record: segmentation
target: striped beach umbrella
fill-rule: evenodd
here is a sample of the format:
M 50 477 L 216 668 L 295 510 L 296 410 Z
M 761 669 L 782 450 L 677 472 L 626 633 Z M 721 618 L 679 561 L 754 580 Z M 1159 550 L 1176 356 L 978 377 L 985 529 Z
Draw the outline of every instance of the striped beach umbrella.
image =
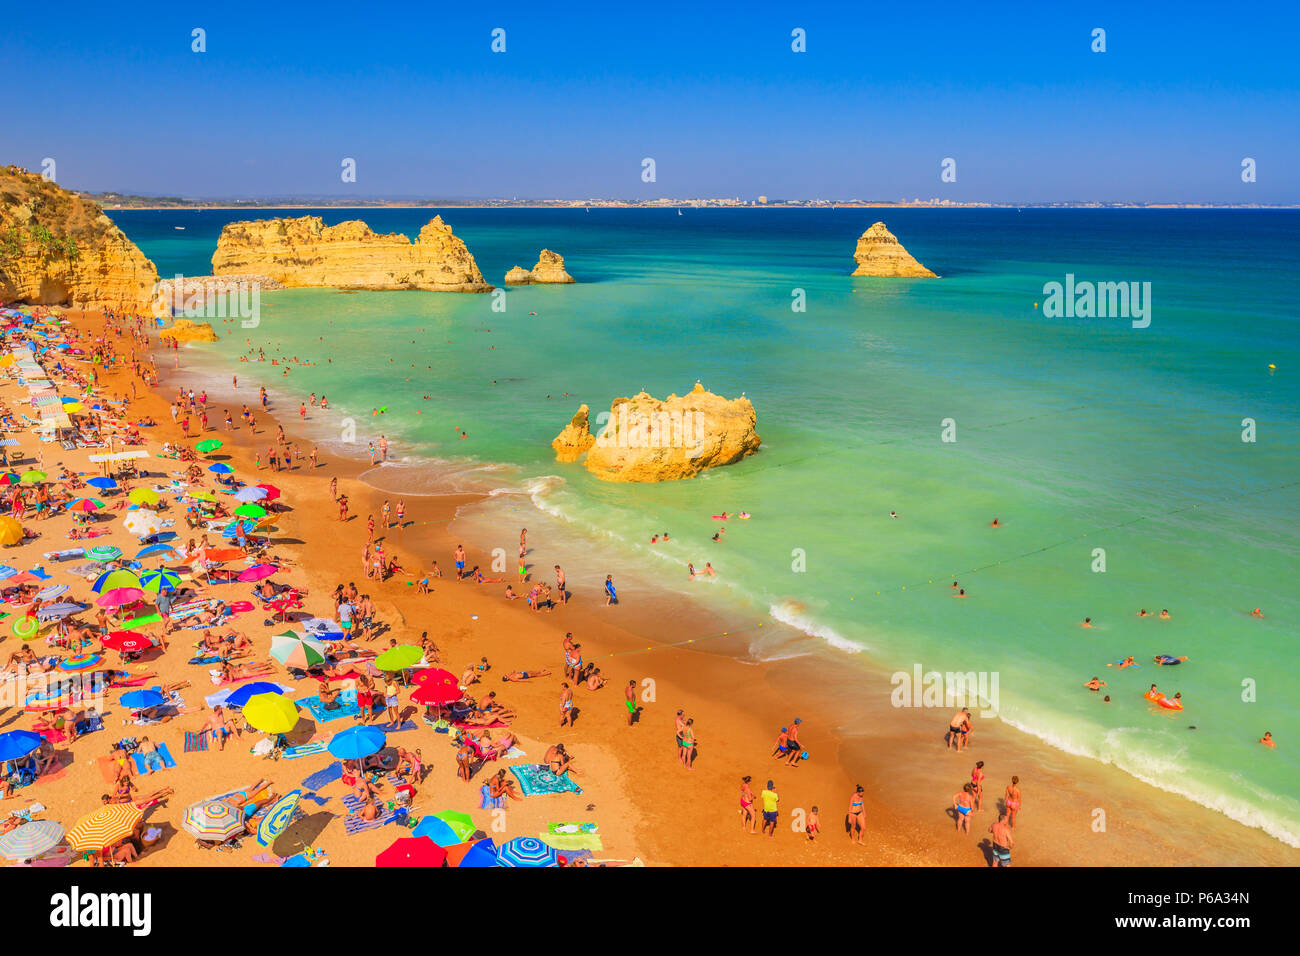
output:
M 41 820 L 24 824 L 0 838 L 0 855 L 11 860 L 25 860 L 35 858 L 59 845 L 63 840 L 65 829 L 59 822 L 50 820 Z
M 326 655 L 326 646 L 311 638 L 304 638 L 292 632 L 271 637 L 270 656 L 286 667 L 304 669 L 324 664 Z
M 104 491 L 116 489 L 119 485 L 114 479 L 103 476 L 98 476 L 87 479 L 86 484 L 90 486 Z
M 234 494 L 234 498 L 239 501 L 245 503 L 256 502 L 266 498 L 268 494 L 267 490 L 258 486 L 249 486 L 241 489 Z
M 58 663 L 55 667 L 61 671 L 72 672 L 84 670 L 98 666 L 103 660 L 103 655 L 95 653 L 88 653 L 68 657 Z
M 130 491 L 128 495 L 128 500 L 133 503 L 139 505 L 156 505 L 160 498 L 159 494 L 155 491 L 149 488 L 137 488 Z
M 143 811 L 129 803 L 103 805 L 78 821 L 65 835 L 66 842 L 77 852 L 96 852 L 130 836 L 143 817 Z
M 143 589 L 157 594 L 162 590 L 174 590 L 180 585 L 181 581 L 180 575 L 175 572 L 165 568 L 146 571 L 140 576 Z
M 93 498 L 79 498 L 69 503 L 67 507 L 69 511 L 93 512 L 102 509 L 106 504 L 101 500 Z
M 299 720 L 298 710 L 292 701 L 276 693 L 264 693 L 251 696 L 243 706 L 242 711 L 245 720 L 254 728 L 268 734 L 288 733 L 296 726 Z
M 233 473 L 235 469 L 231 466 L 223 462 L 217 462 L 207 467 L 209 471 L 215 474 L 229 474 Z
M 386 745 L 386 736 L 383 731 L 376 727 L 368 725 L 357 725 L 335 734 L 328 743 L 327 749 L 330 754 L 341 759 L 358 759 L 375 754 Z
M 115 588 L 122 587 L 140 588 L 142 584 L 138 576 L 133 572 L 125 569 L 116 568 L 99 575 L 91 586 L 91 590 L 97 593 L 104 593 Z
M 62 602 L 55 604 L 43 606 L 37 612 L 38 619 L 42 622 L 60 619 L 85 609 L 82 605 L 69 602 Z
M 97 599 L 96 604 L 101 607 L 124 607 L 137 603 L 143 599 L 145 593 L 142 589 L 135 587 L 118 587 L 105 592 Z
M 498 852 L 498 865 L 506 867 L 558 867 L 558 856 L 554 849 L 536 838 L 528 837 L 518 837 L 502 845 Z
M 121 556 L 121 549 L 110 545 L 98 545 L 85 550 L 85 556 L 93 561 L 106 562 L 114 560 Z
M 270 806 L 258 824 L 257 839 L 260 845 L 269 846 L 290 825 L 297 810 L 303 790 L 295 790 L 286 794 Z
M 54 599 L 66 593 L 69 589 L 68 585 L 56 584 L 45 587 L 36 593 L 36 597 L 44 601 Z
M 20 475 L 10 472 L 0 474 L 0 486 L 9 486 L 19 484 L 21 480 Z
M 376 657 L 373 663 L 379 669 L 383 671 L 399 671 L 412 666 L 420 661 L 423 656 L 422 648 L 412 645 L 398 645 L 387 650 Z
M 241 809 L 223 800 L 209 799 L 193 804 L 185 810 L 180 826 L 200 840 L 222 843 L 244 830 L 244 815 Z

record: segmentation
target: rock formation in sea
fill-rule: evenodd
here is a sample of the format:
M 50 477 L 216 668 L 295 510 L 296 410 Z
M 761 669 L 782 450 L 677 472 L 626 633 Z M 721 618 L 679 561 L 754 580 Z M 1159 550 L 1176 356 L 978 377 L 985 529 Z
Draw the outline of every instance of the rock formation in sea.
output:
M 589 406 L 582 404 L 569 423 L 553 441 L 552 446 L 556 453 L 557 460 L 563 462 L 572 462 L 577 460 L 595 444 L 595 438 L 589 430 Z
M 548 249 L 542 249 L 538 262 L 530 272 L 517 265 L 507 273 L 504 280 L 505 284 L 511 285 L 534 284 L 558 284 L 575 283 L 575 279 L 566 272 L 563 256 Z
M 415 289 L 458 292 L 489 292 L 493 287 L 486 282 L 466 245 L 438 215 L 423 227 L 414 243 L 404 234 L 375 234 L 366 223 L 356 219 L 327 227 L 319 216 L 234 222 L 224 226 L 212 262 L 214 276 L 249 273 L 266 275 L 287 287 L 329 287 L 351 289 Z
M 854 256 L 857 266 L 852 276 L 889 277 L 937 277 L 935 273 L 926 268 L 911 256 L 882 222 L 876 222 L 862 234 L 858 240 Z
M 103 212 L 97 204 L 36 174 L 10 165 L 0 170 L 0 302 L 48 305 L 63 305 L 76 309 L 112 309 L 122 311 L 145 311 L 149 305 L 158 276 L 155 266 Z
M 709 468 L 734 463 L 757 451 L 762 441 L 756 432 L 756 410 L 746 397 L 729 400 L 708 391 L 698 382 L 689 394 L 658 400 L 643 392 L 631 398 L 616 398 L 599 434 L 591 435 L 585 404 L 553 444 L 560 461 L 575 461 L 586 450 L 585 468 L 601 480 L 624 482 L 657 482 L 690 478 Z
M 175 320 L 173 324 L 159 332 L 160 338 L 173 339 L 179 342 L 197 341 L 202 342 L 216 342 L 218 338 L 210 323 L 194 321 L 184 318 Z

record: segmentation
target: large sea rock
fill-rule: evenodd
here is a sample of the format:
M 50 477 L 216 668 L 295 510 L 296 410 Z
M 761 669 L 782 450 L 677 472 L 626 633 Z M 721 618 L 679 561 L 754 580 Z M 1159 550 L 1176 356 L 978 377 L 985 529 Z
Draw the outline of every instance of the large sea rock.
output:
M 77 309 L 102 309 L 143 313 L 148 310 L 159 275 L 154 265 L 103 212 L 97 204 L 17 166 L 0 168 L 0 302 L 39 305 L 62 305 Z
M 890 277 L 937 277 L 935 273 L 928 269 L 911 256 L 892 233 L 888 230 L 883 222 L 876 222 L 862 234 L 858 240 L 854 256 L 856 267 L 853 276 Z
M 504 283 L 510 285 L 535 284 L 560 284 L 575 283 L 575 279 L 566 272 L 563 256 L 548 249 L 543 249 L 539 256 L 539 260 L 532 270 L 525 270 L 519 266 L 515 266 L 505 275 Z
M 423 227 L 414 243 L 405 234 L 378 234 L 358 219 L 327 227 L 319 216 L 232 222 L 223 228 L 212 262 L 213 275 L 263 274 L 288 287 L 328 287 L 354 289 L 412 289 L 459 292 L 491 292 L 465 242 L 454 235 L 451 228 L 437 215 Z
M 670 395 L 662 402 L 643 392 L 631 398 L 616 398 L 599 434 L 593 435 L 589 429 L 587 406 L 583 406 L 552 444 L 560 461 L 575 461 L 586 451 L 585 468 L 601 480 L 623 482 L 659 482 L 690 478 L 707 469 L 733 463 L 757 451 L 762 441 L 756 431 L 756 411 L 746 397 L 729 400 L 708 391 L 698 382 L 692 391 L 683 396 Z

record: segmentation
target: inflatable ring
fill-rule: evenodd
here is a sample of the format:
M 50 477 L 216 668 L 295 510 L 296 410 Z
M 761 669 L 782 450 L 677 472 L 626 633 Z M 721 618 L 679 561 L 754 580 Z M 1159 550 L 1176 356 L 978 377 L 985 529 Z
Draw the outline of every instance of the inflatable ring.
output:
M 41 626 L 39 620 L 34 617 L 24 615 L 15 618 L 11 626 L 11 630 L 14 635 L 20 639 L 25 640 L 32 638 L 39 632 Z

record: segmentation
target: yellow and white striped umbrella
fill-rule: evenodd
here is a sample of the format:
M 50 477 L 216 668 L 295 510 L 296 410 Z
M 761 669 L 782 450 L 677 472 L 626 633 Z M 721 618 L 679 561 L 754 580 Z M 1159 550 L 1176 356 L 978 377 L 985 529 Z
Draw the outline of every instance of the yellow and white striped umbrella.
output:
M 129 803 L 105 805 L 86 815 L 65 834 L 65 841 L 77 852 L 93 852 L 101 850 L 129 836 L 143 817 L 143 811 Z

